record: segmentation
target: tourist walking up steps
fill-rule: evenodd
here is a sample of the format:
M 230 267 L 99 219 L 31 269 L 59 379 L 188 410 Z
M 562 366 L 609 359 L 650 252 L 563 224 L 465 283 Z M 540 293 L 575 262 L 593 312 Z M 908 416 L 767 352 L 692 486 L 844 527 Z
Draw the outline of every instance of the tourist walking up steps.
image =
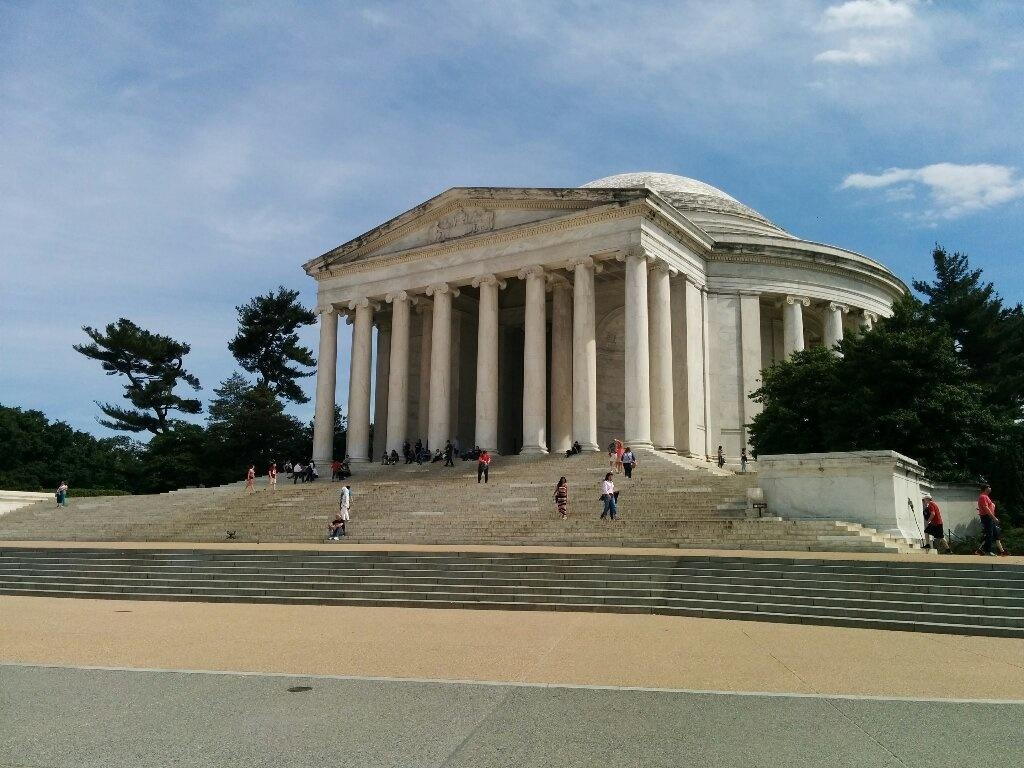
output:
M 249 495 L 255 493 L 255 489 L 254 484 L 256 474 L 255 473 L 254 465 L 250 465 L 250 466 L 247 472 L 246 481 L 246 490 Z
M 626 447 L 622 455 L 622 463 L 626 478 L 632 478 L 632 473 L 637 463 L 636 457 L 629 447 Z
M 567 507 L 569 495 L 569 491 L 566 477 L 562 476 L 559 480 L 554 491 L 553 497 L 557 511 L 561 519 L 567 519 Z
M 945 539 L 943 520 L 939 507 L 930 494 L 925 494 L 922 499 L 925 524 L 923 549 L 931 549 L 933 539 L 938 550 L 938 544 L 941 540 L 947 553 L 951 551 L 950 543 Z
M 1001 542 L 1001 533 L 994 503 L 990 498 L 991 486 L 986 485 L 979 496 L 978 503 L 979 518 L 981 522 L 984 536 L 983 542 L 980 550 L 974 554 L 996 556 L 993 546 L 997 549 L 1000 557 L 1008 555 Z
M 720 469 L 724 467 L 726 462 L 723 446 L 719 444 L 717 451 L 716 461 L 717 465 Z
M 481 477 L 486 485 L 489 481 L 489 467 L 491 463 L 491 457 L 489 453 L 486 449 L 483 449 L 480 454 L 478 461 L 478 485 L 481 481 Z
M 602 485 L 602 493 L 600 498 L 603 503 L 603 510 L 600 519 L 604 519 L 609 516 L 611 520 L 615 520 L 617 516 L 617 497 L 618 493 L 612 480 L 613 472 L 607 472 Z
M 741 473 L 745 474 L 747 471 L 748 459 L 748 455 L 747 450 L 745 447 L 741 450 L 740 461 Z
M 268 470 L 268 489 L 272 491 L 276 491 L 278 470 L 275 462 L 272 462 Z
M 350 519 L 351 493 L 351 485 L 345 485 L 341 491 L 339 499 L 339 511 L 332 523 L 331 540 L 337 540 L 342 536 L 347 536 L 346 524 Z
M 67 481 L 65 480 L 60 483 L 56 490 L 55 494 L 56 502 L 58 507 L 67 507 L 68 487 Z

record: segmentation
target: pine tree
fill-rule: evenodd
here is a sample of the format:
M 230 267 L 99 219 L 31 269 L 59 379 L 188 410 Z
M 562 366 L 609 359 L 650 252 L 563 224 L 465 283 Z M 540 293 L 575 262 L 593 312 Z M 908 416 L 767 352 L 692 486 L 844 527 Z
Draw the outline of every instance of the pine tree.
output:
M 257 386 L 265 386 L 276 396 L 298 403 L 310 401 L 298 385 L 297 379 L 313 375 L 316 364 L 312 351 L 300 344 L 297 331 L 301 328 L 315 323 L 315 315 L 298 301 L 299 292 L 280 287 L 275 291 L 256 297 L 246 304 L 238 307 L 239 330 L 227 346 L 244 370 L 257 375 Z
M 102 425 L 115 430 L 138 433 L 148 431 L 154 434 L 166 434 L 172 427 L 172 412 L 198 414 L 203 409 L 199 400 L 177 396 L 174 391 L 180 382 L 196 390 L 201 390 L 199 379 L 184 369 L 183 360 L 190 350 L 189 345 L 141 328 L 128 319 L 121 318 L 115 323 L 110 323 L 101 331 L 88 326 L 82 327 L 93 343 L 73 345 L 76 351 L 99 362 L 107 375 L 120 375 L 126 377 L 125 396 L 134 408 L 125 408 L 107 403 L 96 403 L 108 418 L 98 420 Z

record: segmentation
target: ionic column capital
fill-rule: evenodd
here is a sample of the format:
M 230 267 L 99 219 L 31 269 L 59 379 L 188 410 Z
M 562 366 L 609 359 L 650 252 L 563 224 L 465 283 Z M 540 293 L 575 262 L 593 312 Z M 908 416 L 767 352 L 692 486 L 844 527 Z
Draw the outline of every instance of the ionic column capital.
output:
M 649 268 L 651 272 L 658 272 L 667 273 L 670 277 L 674 277 L 679 274 L 679 270 L 673 267 L 667 263 L 661 260 L 656 259 L 650 264 Z
M 476 277 L 472 280 L 472 285 L 475 289 L 485 285 L 498 285 L 499 290 L 503 290 L 507 287 L 507 282 L 493 274 L 489 274 Z
M 403 290 L 386 294 L 385 299 L 386 303 L 394 303 L 397 301 L 406 301 L 410 299 L 410 294 L 406 291 Z
M 379 304 L 378 303 L 367 298 L 354 299 L 348 303 L 348 309 L 352 311 L 362 308 L 368 308 L 375 310 L 379 308 Z
M 851 308 L 847 305 L 842 304 L 835 302 L 829 302 L 827 306 L 829 310 L 834 312 L 838 311 L 844 314 L 848 314 Z
M 322 305 L 324 306 L 319 306 L 314 310 L 314 314 L 319 316 L 337 314 L 337 309 L 332 305 Z
M 654 261 L 654 257 L 644 246 L 634 245 L 625 249 L 615 256 L 617 261 L 625 261 L 628 259 L 643 259 L 647 261 Z
M 549 273 L 546 278 L 547 282 L 547 288 L 549 291 L 560 290 L 572 291 L 572 285 L 563 275 Z
M 872 323 L 877 322 L 879 318 L 878 314 L 865 310 L 861 312 L 865 319 Z
M 805 307 L 810 306 L 810 300 L 808 297 L 788 295 L 784 297 L 784 303 L 790 305 L 799 304 Z
M 518 273 L 518 278 L 521 280 L 525 280 L 529 278 L 543 278 L 545 274 L 545 268 L 539 265 L 533 266 L 521 269 Z
M 575 272 L 577 268 L 589 269 L 593 269 L 595 274 L 600 273 L 603 269 L 602 265 L 592 256 L 586 256 L 582 257 L 577 257 L 573 259 L 565 266 L 568 271 Z
M 442 295 L 450 293 L 453 298 L 458 296 L 460 292 L 458 289 L 448 283 L 439 283 L 428 286 L 425 291 L 427 296 Z

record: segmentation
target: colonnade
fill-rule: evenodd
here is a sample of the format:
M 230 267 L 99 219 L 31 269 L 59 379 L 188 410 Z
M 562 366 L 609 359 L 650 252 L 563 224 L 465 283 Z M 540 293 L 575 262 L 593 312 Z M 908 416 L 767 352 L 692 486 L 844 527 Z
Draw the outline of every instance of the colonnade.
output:
M 676 271 L 638 246 L 616 255 L 625 266 L 625 441 L 634 448 L 676 449 L 676 406 L 681 404 L 686 448 L 693 455 L 713 450 L 695 442 L 711 440 L 710 375 L 707 290 L 688 278 L 678 296 L 685 306 L 674 309 L 685 323 L 685 337 L 673 341 L 672 276 Z M 597 358 L 595 277 L 603 267 L 594 257 L 581 257 L 552 270 L 538 264 L 515 274 L 525 285 L 523 373 L 522 453 L 565 451 L 575 439 L 584 450 L 598 450 Z M 452 300 L 460 294 L 456 284 L 439 282 L 418 293 L 401 289 L 382 297 L 391 307 L 390 318 L 380 325 L 376 365 L 377 389 L 372 418 L 387 450 L 399 450 L 412 435 L 425 435 L 431 448 L 440 447 L 453 436 L 451 420 Z M 314 431 L 314 460 L 328 463 L 332 456 L 339 314 L 345 314 L 353 327 L 348 406 L 348 452 L 353 462 L 369 460 L 372 327 L 382 304 L 367 296 L 340 308 L 321 307 Z M 499 293 L 507 284 L 502 276 L 491 274 L 474 277 L 470 284 L 479 291 L 477 339 L 474 443 L 492 451 L 498 448 Z M 743 337 L 757 340 L 756 346 L 743 344 L 739 363 L 744 391 L 755 389 L 760 370 L 760 295 L 740 295 L 739 330 Z M 783 295 L 783 345 L 786 356 L 804 348 L 803 312 L 812 302 L 807 296 Z M 829 348 L 841 342 L 848 306 L 830 301 L 825 307 L 824 342 Z M 409 428 L 410 364 L 419 364 L 419 423 Z M 410 361 L 411 326 L 416 315 L 421 326 L 420 360 Z M 673 348 L 684 357 L 686 376 L 674 381 Z M 547 368 L 548 331 L 547 292 L 552 294 L 550 328 L 551 370 Z M 869 329 L 877 317 L 866 311 L 860 315 L 862 328 Z M 694 427 L 701 419 L 705 427 L 701 438 Z M 675 397 L 676 388 L 685 388 L 685 397 Z

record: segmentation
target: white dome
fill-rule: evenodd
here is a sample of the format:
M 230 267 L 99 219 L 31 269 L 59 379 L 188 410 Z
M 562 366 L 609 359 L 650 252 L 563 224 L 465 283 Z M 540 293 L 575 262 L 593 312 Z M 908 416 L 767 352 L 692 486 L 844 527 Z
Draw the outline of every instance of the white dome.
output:
M 733 234 L 765 232 L 766 228 L 773 234 L 777 235 L 786 233 L 757 211 L 741 203 L 723 191 L 702 181 L 674 174 L 655 172 L 634 172 L 608 176 L 583 184 L 582 188 L 609 188 L 616 189 L 645 187 L 654 191 L 711 234 Z

